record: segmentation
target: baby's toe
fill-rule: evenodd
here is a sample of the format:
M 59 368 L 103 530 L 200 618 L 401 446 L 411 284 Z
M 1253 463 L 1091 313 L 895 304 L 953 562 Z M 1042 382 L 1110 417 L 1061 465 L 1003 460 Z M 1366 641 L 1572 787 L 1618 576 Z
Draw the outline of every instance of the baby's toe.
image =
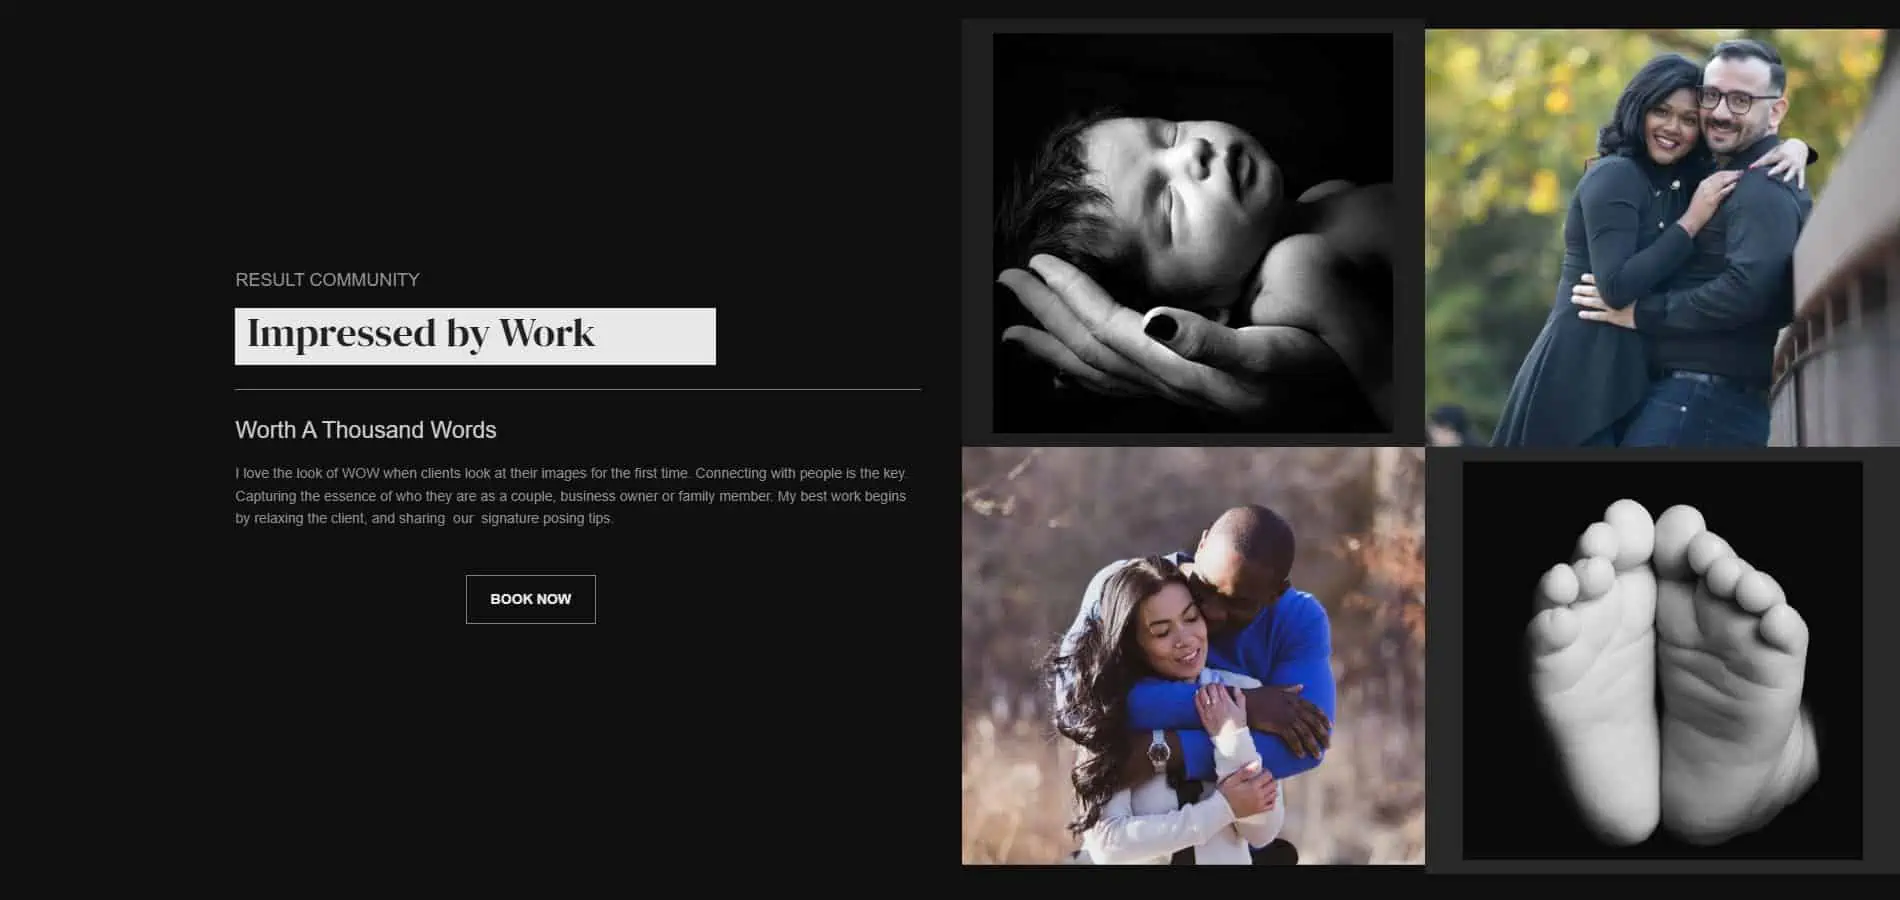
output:
M 1792 606 L 1786 603 L 1780 603 L 1768 609 L 1761 618 L 1759 627 L 1762 640 L 1767 644 L 1789 654 L 1803 655 L 1808 647 L 1809 633 L 1805 622 Z
M 1754 570 L 1741 575 L 1735 594 L 1736 600 L 1743 610 L 1760 615 L 1785 602 L 1785 595 L 1782 588 L 1772 576 L 1758 570 Z
M 1579 586 L 1579 599 L 1584 601 L 1595 600 L 1607 594 L 1615 583 L 1615 570 L 1607 558 L 1593 557 L 1575 564 L 1576 574 Z
M 1734 597 L 1739 583 L 1744 575 L 1751 571 L 1751 567 L 1737 556 L 1726 556 L 1718 559 L 1708 566 L 1704 579 L 1711 593 L 1725 599 Z
M 1579 596 L 1579 581 L 1572 566 L 1560 563 L 1548 571 L 1540 581 L 1538 588 L 1538 599 L 1546 605 L 1566 606 L 1574 602 Z
M 1688 548 L 1693 539 L 1706 530 L 1706 524 L 1698 509 L 1685 505 L 1676 505 L 1665 510 L 1655 523 L 1652 562 L 1658 577 L 1685 581 L 1689 570 Z
M 1688 548 L 1688 560 L 1691 570 L 1698 575 L 1706 575 L 1714 563 L 1721 559 L 1734 556 L 1733 548 L 1723 539 L 1712 532 L 1704 531 L 1690 540 Z
M 1608 522 L 1597 522 L 1590 525 L 1580 536 L 1575 554 L 1579 560 L 1592 558 L 1613 559 L 1618 555 L 1620 542 L 1615 529 Z
M 1647 510 L 1634 500 L 1624 499 L 1614 502 L 1605 512 L 1604 519 L 1614 530 L 1617 540 L 1617 551 L 1613 559 L 1617 571 L 1626 571 L 1649 561 L 1653 553 L 1656 537 L 1656 526 Z
M 1581 634 L 1581 619 L 1575 611 L 1564 607 L 1557 607 L 1543 610 L 1535 616 L 1529 630 L 1532 649 L 1535 655 L 1547 655 L 1561 650 L 1573 644 Z

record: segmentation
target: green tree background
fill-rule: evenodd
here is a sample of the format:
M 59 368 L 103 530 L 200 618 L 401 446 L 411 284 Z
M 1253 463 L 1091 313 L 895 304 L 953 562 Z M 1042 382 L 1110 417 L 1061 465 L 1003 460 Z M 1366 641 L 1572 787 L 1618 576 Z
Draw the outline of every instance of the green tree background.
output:
M 1478 436 L 1488 440 L 1517 367 L 1543 324 L 1553 300 L 1562 256 L 1562 228 L 1572 190 L 1594 152 L 1596 134 L 1630 76 L 1652 56 L 1673 51 L 1701 61 L 1716 42 L 1733 37 L 1757 37 L 1775 46 L 1787 65 L 1790 108 L 1779 133 L 1808 142 L 1821 156 L 1808 170 L 1808 187 L 1819 204 L 1832 167 L 1851 138 L 1870 99 L 1883 50 L 1880 30 L 1653 29 L 1627 30 L 1428 31 L 1425 44 L 1426 172 L 1425 204 L 1426 388 L 1427 408 L 1448 403 L 1465 406 Z

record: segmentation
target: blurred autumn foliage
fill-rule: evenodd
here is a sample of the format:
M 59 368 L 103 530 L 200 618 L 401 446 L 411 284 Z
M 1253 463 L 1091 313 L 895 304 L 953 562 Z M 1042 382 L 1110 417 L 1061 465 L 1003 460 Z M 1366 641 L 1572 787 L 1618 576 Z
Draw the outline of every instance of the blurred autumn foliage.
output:
M 1331 619 L 1339 706 L 1333 748 L 1319 768 L 1287 781 L 1287 837 L 1301 850 L 1302 864 L 1423 863 L 1424 806 L 1424 450 L 1417 448 L 967 448 L 963 449 L 963 861 L 970 864 L 1059 862 L 1078 845 L 1065 829 L 1073 800 L 1068 780 L 1071 751 L 1049 726 L 1049 698 L 1034 665 L 1077 613 L 1083 588 L 1097 569 L 1115 559 L 1194 548 L 1203 529 L 1228 506 L 1261 502 L 1289 518 L 1300 542 L 1292 580 L 1323 601 Z
M 1465 406 L 1481 439 L 1488 440 L 1510 381 L 1553 303 L 1562 256 L 1562 226 L 1572 190 L 1594 152 L 1596 135 L 1629 78 L 1651 57 L 1670 51 L 1702 62 L 1716 42 L 1733 37 L 1762 38 L 1777 49 L 1787 66 L 1789 110 L 1779 133 L 1808 142 L 1821 156 L 1807 171 L 1808 187 L 1819 203 L 1834 165 L 1859 125 L 1883 58 L 1883 32 L 1877 30 L 1698 29 L 1427 31 L 1425 46 L 1426 144 L 1425 212 L 1427 407 L 1448 403 Z

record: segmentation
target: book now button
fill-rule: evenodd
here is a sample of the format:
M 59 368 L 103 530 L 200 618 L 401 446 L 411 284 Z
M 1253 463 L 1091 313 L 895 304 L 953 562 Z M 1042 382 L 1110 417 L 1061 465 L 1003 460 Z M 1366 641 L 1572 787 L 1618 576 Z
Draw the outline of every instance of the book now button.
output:
M 596 576 L 591 574 L 519 573 L 465 574 L 465 594 L 466 624 L 530 624 L 539 623 L 596 624 Z

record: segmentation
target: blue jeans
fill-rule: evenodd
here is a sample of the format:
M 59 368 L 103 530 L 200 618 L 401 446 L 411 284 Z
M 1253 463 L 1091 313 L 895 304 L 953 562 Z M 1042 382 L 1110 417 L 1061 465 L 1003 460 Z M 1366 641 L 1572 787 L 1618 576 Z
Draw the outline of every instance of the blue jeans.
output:
M 1624 434 L 1621 446 L 1652 447 L 1765 447 L 1768 441 L 1771 415 L 1765 394 L 1742 391 L 1736 387 L 1680 378 L 1666 377 L 1652 383 L 1648 396 Z

